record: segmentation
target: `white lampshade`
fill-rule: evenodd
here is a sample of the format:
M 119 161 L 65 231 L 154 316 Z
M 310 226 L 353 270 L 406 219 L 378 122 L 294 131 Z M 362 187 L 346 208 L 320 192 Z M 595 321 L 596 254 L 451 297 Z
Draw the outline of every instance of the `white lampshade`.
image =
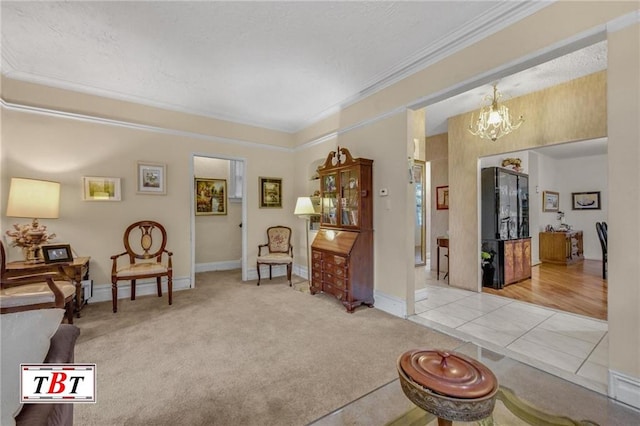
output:
M 294 213 L 296 215 L 312 215 L 316 213 L 314 208 L 310 197 L 298 197 L 295 208 Z
M 56 182 L 22 178 L 12 178 L 11 181 L 7 206 L 6 216 L 11 217 L 15 217 L 39 219 L 57 219 L 59 215 L 60 183 Z

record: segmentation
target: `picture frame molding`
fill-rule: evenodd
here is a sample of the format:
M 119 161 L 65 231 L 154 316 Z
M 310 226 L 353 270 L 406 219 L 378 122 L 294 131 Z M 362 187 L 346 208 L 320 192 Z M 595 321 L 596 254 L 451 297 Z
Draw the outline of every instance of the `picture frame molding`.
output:
M 219 215 L 227 215 L 228 198 L 227 187 L 227 179 L 194 177 L 194 211 L 196 216 Z M 203 210 L 202 207 L 207 205 L 206 198 L 199 190 L 199 185 L 210 184 L 206 186 L 208 190 L 222 184 L 222 189 L 223 193 L 222 198 L 222 209 L 219 208 L 220 204 L 220 199 L 218 196 L 218 208 L 214 212 L 213 203 L 213 197 L 210 199 L 211 203 L 210 210 Z
M 554 191 L 543 191 L 542 200 L 542 212 L 559 212 L 559 193 Z M 553 206 L 553 201 L 551 204 L 547 202 L 553 199 L 555 199 L 555 206 Z
M 83 184 L 82 187 L 82 196 L 84 201 L 121 201 L 121 178 L 111 177 L 83 176 L 82 179 Z M 104 190 L 104 183 L 113 184 L 113 193 L 102 191 L 92 191 L 92 186 L 101 184 Z
M 46 264 L 54 263 L 69 262 L 73 262 L 73 256 L 71 248 L 69 244 L 50 244 L 48 245 L 44 245 L 41 247 L 42 255 Z M 61 256 L 55 253 L 52 253 L 56 250 L 64 250 L 64 256 Z
M 259 208 L 282 208 L 283 190 L 282 182 L 282 178 L 272 177 L 259 177 Z M 277 200 L 273 201 L 267 199 L 267 185 L 274 184 L 277 186 Z
M 167 191 L 166 184 L 167 180 L 166 169 L 166 164 L 142 161 L 137 161 L 137 194 L 154 195 L 166 195 Z M 156 173 L 158 177 L 158 182 L 157 186 L 150 181 L 154 173 Z
M 584 192 L 572 192 L 572 210 L 601 210 L 601 191 L 586 191 Z M 580 199 L 584 200 L 584 196 L 593 196 L 593 206 L 589 205 L 585 205 L 580 203 Z
M 436 186 L 436 210 L 449 210 L 449 185 L 444 185 L 442 186 Z

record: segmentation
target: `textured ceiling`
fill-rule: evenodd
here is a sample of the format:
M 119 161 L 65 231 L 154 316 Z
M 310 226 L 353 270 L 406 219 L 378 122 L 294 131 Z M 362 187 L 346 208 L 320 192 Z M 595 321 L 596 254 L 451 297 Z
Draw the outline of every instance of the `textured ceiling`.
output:
M 1 1 L 2 73 L 13 78 L 290 132 L 296 131 L 356 100 L 392 83 L 453 51 L 543 7 L 545 3 L 480 1 L 363 2 L 195 2 L 191 1 L 85 2 L 19 2 Z M 494 81 L 507 98 L 519 96 L 595 72 L 606 68 L 606 41 Z M 491 91 L 491 85 L 484 85 L 427 106 L 426 132 L 430 135 L 447 132 L 447 118 L 478 108 L 483 96 Z
M 2 2 L 2 73 L 9 77 L 59 87 L 286 131 L 296 131 L 356 100 L 442 57 L 443 52 L 451 52 L 543 7 L 548 3 L 489 1 L 353 2 L 151 2 Z

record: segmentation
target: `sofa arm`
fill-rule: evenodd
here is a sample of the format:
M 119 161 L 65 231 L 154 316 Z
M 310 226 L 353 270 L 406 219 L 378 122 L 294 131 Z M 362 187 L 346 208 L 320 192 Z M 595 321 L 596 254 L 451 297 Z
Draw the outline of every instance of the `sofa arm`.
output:
M 20 412 L 16 417 L 16 426 L 48 426 L 52 425 L 61 426 L 73 426 L 73 404 L 41 404 L 43 403 L 32 404 L 26 403 Z M 50 340 L 50 347 L 43 363 L 74 363 L 74 350 L 76 341 L 80 333 L 80 329 L 76 325 L 61 324 L 56 332 Z

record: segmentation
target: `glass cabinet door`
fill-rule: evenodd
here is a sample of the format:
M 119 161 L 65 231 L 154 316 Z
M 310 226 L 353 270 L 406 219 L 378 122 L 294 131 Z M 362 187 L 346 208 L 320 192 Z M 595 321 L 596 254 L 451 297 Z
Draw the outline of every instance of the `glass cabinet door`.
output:
M 323 197 L 321 201 L 321 220 L 322 224 L 334 225 L 335 227 L 338 223 L 338 203 L 337 180 L 337 175 L 334 173 L 323 176 L 321 184 Z
M 357 167 L 353 167 L 340 172 L 340 222 L 342 226 L 351 226 L 355 227 L 359 226 L 360 219 L 359 214 L 359 197 L 360 193 L 359 184 L 360 186 L 358 169 Z

